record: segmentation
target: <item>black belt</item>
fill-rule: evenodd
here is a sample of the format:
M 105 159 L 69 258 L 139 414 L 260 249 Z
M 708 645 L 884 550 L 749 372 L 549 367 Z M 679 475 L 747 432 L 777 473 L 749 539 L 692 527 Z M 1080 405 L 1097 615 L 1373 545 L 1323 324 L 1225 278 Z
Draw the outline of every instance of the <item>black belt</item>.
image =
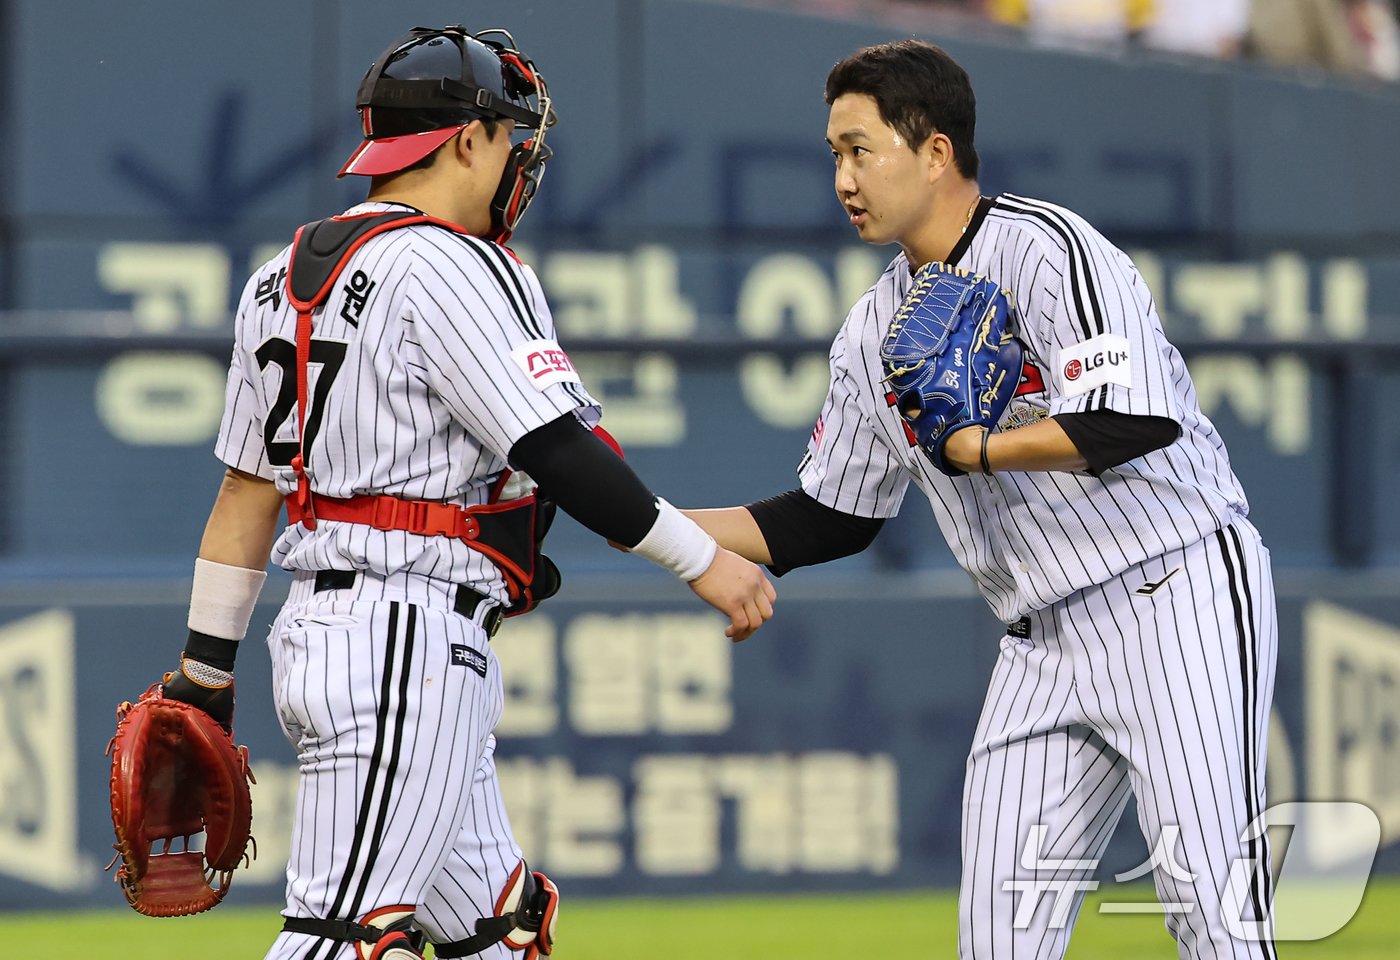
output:
M 454 613 L 473 620 L 482 603 L 497 603 L 493 599 L 465 585 L 457 585 L 453 606 Z M 323 570 L 315 572 L 314 589 L 317 593 L 329 590 L 353 588 L 359 575 L 358 571 L 340 570 Z M 483 618 L 480 624 L 489 638 L 495 636 L 504 617 L 503 607 L 497 604 Z
M 1031 639 L 1031 621 L 1028 616 L 1024 616 L 1017 621 L 1006 625 L 1006 634 L 1013 637 L 1027 640 Z

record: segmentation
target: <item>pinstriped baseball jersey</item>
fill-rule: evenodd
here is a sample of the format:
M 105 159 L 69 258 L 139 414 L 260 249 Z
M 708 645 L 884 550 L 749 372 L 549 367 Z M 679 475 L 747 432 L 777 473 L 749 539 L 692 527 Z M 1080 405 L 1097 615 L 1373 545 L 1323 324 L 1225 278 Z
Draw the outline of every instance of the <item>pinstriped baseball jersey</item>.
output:
M 936 469 L 915 444 L 883 383 L 879 349 L 891 319 L 911 285 L 910 265 L 902 252 L 849 313 L 830 350 L 832 385 L 799 472 L 803 489 L 823 504 L 859 516 L 888 518 L 897 512 L 911 480 L 927 495 L 944 536 L 999 618 L 1008 623 L 1167 551 L 1189 545 L 1248 513 L 1246 501 L 1216 429 L 1200 410 L 1187 369 L 1178 351 L 1165 339 L 1151 293 L 1128 258 L 1075 213 L 1047 203 L 1007 195 L 985 202 L 954 254 L 955 264 L 986 275 L 1011 292 L 1016 307 L 1011 328 L 1026 348 L 1026 363 L 1017 395 L 997 429 L 1008 431 L 1054 414 L 1098 410 L 1173 418 L 1182 428 L 1177 442 L 1093 477 L 1087 473 L 1010 472 L 949 478 Z
M 557 343 L 550 312 L 534 273 L 497 245 L 428 225 L 416 225 L 386 232 L 367 241 L 348 261 L 324 307 L 315 314 L 308 378 L 307 465 L 313 492 L 334 498 L 376 493 L 469 506 L 485 503 L 514 443 L 528 432 L 572 411 L 591 426 L 600 412 Z M 215 454 L 231 467 L 275 481 L 284 494 L 296 489 L 290 458 L 296 452 L 295 313 L 284 291 L 290 245 L 253 275 L 245 287 L 238 311 L 224 416 Z M 365 569 L 384 575 L 407 572 L 470 585 L 500 600 L 507 598 L 504 583 L 491 561 L 457 540 L 323 521 L 314 532 L 296 524 L 283 530 L 271 558 L 289 570 Z M 361 203 L 345 216 L 405 209 L 397 204 Z

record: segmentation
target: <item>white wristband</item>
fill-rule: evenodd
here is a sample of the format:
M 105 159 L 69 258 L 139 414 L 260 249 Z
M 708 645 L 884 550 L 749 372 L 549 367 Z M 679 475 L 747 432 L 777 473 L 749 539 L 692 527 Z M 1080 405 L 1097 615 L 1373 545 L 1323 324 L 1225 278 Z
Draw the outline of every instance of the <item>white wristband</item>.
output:
M 195 566 L 188 623 L 189 629 L 223 639 L 238 641 L 246 634 L 252 612 L 266 577 L 266 572 L 220 563 L 199 558 L 195 562 Z
M 656 501 L 659 514 L 654 524 L 642 541 L 632 548 L 632 552 L 654 562 L 688 582 L 700 577 L 712 563 L 718 548 L 715 540 L 697 524 L 659 496 Z

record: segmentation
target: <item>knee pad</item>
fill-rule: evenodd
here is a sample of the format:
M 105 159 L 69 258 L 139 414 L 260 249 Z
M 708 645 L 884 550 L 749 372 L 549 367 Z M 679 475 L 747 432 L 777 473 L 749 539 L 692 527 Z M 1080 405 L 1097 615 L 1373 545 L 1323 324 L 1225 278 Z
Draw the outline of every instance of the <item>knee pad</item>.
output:
M 361 924 L 366 927 L 383 930 L 376 942 L 356 941 L 357 960 L 423 960 L 423 952 L 426 942 L 426 935 L 413 926 L 413 908 L 398 906 L 373 911 L 362 919 Z
M 552 951 L 558 912 L 559 892 L 553 881 L 539 871 L 531 872 L 523 859 L 512 873 L 495 905 L 496 917 L 512 919 L 512 925 L 501 939 L 510 950 L 527 950 L 524 960 L 532 960 L 541 955 L 548 956 Z
M 427 937 L 413 925 L 414 907 L 401 905 L 376 909 L 357 922 L 338 920 L 306 918 L 286 918 L 283 925 L 285 931 L 306 934 L 345 943 L 354 943 L 357 960 L 422 960 Z
M 494 916 L 477 921 L 474 935 L 464 939 L 435 945 L 435 955 L 442 960 L 471 956 L 497 943 L 502 943 L 513 951 L 525 951 L 522 960 L 534 960 L 552 954 L 558 911 L 559 892 L 553 881 L 539 871 L 531 871 L 523 859 L 512 872 L 494 906 Z

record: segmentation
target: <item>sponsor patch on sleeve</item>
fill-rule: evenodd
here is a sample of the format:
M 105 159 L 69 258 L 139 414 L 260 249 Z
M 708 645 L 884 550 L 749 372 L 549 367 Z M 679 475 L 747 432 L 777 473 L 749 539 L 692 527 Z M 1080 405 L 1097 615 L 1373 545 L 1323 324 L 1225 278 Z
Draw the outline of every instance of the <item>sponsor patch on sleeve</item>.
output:
M 1080 395 L 1107 384 L 1114 384 L 1130 389 L 1132 385 L 1131 354 L 1129 341 L 1120 335 L 1104 334 L 1060 351 L 1055 370 L 1055 375 L 1062 394 L 1067 397 Z
M 511 356 L 536 388 L 542 391 L 550 385 L 565 382 L 582 382 L 569 357 L 555 340 L 532 340 L 512 350 Z

